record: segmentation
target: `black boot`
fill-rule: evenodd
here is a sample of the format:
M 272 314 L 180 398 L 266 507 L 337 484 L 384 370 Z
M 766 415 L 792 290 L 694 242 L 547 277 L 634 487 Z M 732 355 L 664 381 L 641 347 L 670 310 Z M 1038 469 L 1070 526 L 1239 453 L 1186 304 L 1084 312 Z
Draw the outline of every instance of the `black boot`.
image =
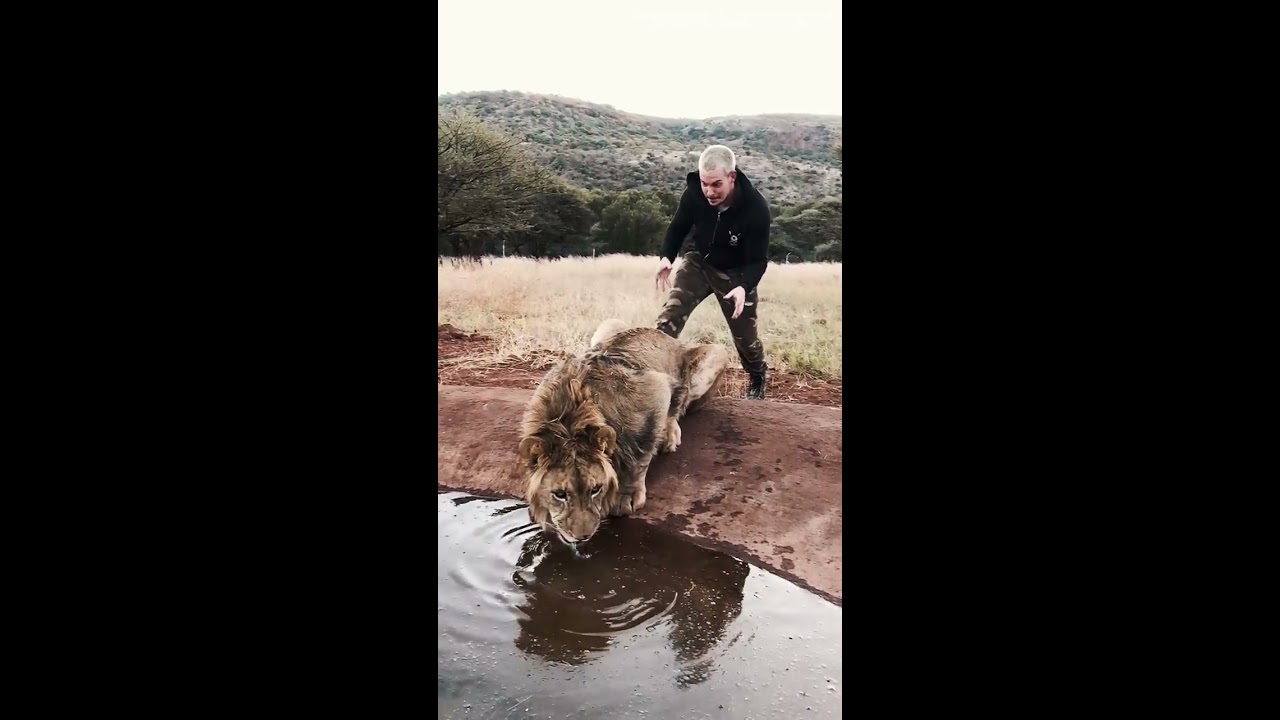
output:
M 758 373 L 749 373 L 750 377 L 750 385 L 746 395 L 747 399 L 765 399 L 766 377 L 763 371 Z

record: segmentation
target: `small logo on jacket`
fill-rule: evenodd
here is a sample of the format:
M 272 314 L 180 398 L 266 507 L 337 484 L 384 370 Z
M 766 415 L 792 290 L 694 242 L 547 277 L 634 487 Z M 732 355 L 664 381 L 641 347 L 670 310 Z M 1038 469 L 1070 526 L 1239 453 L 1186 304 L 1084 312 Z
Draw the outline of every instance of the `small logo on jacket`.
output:
M 729 246 L 737 246 L 739 242 L 738 235 L 733 234 L 731 232 L 729 240 Z

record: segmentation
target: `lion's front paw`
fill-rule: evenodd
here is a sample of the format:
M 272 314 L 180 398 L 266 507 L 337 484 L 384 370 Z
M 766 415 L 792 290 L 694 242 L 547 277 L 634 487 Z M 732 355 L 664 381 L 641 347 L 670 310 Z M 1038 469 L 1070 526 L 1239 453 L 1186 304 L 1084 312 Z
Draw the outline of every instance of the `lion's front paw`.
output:
M 673 420 L 669 423 L 661 451 L 669 453 L 676 451 L 682 440 L 682 431 L 677 421 Z
M 620 516 L 630 516 L 639 513 L 646 503 L 646 492 L 642 487 L 629 492 L 619 494 L 616 499 L 612 508 L 611 515 Z
M 618 495 L 611 514 L 617 516 L 629 516 L 633 514 L 637 508 L 634 505 L 633 495 L 629 493 L 623 493 Z

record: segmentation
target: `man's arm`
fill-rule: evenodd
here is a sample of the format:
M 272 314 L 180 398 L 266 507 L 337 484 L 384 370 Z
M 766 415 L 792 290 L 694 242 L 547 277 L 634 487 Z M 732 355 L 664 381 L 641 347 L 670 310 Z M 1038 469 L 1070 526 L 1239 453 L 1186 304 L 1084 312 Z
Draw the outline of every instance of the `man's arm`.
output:
M 674 263 L 677 254 L 684 239 L 693 224 L 694 214 L 689 207 L 691 190 L 686 186 L 674 216 L 666 232 L 662 247 L 661 256 Z
M 767 268 L 768 262 L 769 237 L 771 222 L 770 212 L 765 210 L 757 216 L 750 233 L 747 237 L 748 243 L 744 249 L 747 262 L 742 267 L 742 286 L 747 294 L 756 288 Z

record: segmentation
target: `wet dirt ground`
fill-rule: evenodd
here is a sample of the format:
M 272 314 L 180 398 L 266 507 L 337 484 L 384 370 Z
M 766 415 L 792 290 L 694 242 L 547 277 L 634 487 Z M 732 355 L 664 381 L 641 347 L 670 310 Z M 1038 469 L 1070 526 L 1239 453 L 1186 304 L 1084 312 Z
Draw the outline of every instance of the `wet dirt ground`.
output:
M 648 499 L 638 518 L 760 566 L 840 603 L 842 595 L 842 446 L 840 409 L 719 398 L 683 418 L 683 441 L 676 452 L 659 454 L 650 466 L 647 483 Z M 437 474 L 439 487 L 523 499 L 526 487 L 526 471 L 517 454 L 519 421 L 532 391 L 503 388 L 438 386 Z

